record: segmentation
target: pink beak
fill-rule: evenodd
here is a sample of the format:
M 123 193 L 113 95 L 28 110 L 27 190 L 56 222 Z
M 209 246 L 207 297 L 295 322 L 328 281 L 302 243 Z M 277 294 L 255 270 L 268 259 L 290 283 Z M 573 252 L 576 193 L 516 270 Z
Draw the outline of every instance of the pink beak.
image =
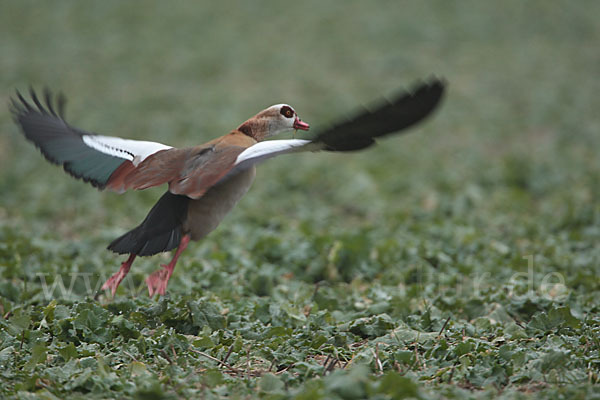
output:
M 307 131 L 309 130 L 309 124 L 306 123 L 302 121 L 298 118 L 296 118 L 294 122 L 293 127 L 295 129 Z

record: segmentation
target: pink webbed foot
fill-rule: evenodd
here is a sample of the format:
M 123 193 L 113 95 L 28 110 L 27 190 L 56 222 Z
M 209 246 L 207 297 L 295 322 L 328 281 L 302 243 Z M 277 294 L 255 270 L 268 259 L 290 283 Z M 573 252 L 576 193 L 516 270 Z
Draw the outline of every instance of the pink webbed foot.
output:
M 165 295 L 168 282 L 172 274 L 173 268 L 170 268 L 170 265 L 162 264 L 160 269 L 152 273 L 146 280 L 150 297 L 152 297 L 154 294 Z
M 163 264 L 160 269 L 152 273 L 146 280 L 150 298 L 155 294 L 165 295 L 168 282 L 172 274 L 180 254 L 185 250 L 190 240 L 190 235 L 184 235 L 181 239 L 180 243 L 173 258 L 169 264 Z
M 119 270 L 106 281 L 101 288 L 101 290 L 105 290 L 110 289 L 113 298 L 118 287 L 122 281 L 127 275 L 136 256 L 135 254 L 130 254 L 129 258 L 124 262 L 122 264 Z

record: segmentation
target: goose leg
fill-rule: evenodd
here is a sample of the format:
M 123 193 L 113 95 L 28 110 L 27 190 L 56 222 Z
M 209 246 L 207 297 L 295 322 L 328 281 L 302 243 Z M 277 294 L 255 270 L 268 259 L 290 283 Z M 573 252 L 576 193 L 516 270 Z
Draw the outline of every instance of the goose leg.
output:
M 188 234 L 182 237 L 179 245 L 173 258 L 170 263 L 161 265 L 162 268 L 152 273 L 146 280 L 150 298 L 155 294 L 165 295 L 167 285 L 180 255 L 185 250 L 190 240 L 190 235 Z
M 130 268 L 136 257 L 136 254 L 130 254 L 129 258 L 124 262 L 122 264 L 119 270 L 107 280 L 104 284 L 101 289 L 102 290 L 110 289 L 113 298 L 119 285 L 129 272 Z

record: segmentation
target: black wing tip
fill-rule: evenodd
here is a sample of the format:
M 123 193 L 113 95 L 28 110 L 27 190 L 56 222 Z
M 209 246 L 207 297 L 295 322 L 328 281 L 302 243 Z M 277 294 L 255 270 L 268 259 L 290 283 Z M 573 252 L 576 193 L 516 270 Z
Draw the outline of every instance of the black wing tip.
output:
M 431 90 L 437 91 L 441 94 L 442 94 L 446 91 L 449 84 L 448 80 L 443 77 L 438 77 L 434 75 L 431 75 L 425 82 Z
M 40 143 L 32 139 L 26 133 L 23 125 L 28 119 L 37 114 L 46 117 L 59 119 L 66 124 L 64 118 L 65 112 L 66 98 L 62 92 L 58 92 L 55 96 L 46 86 L 42 91 L 44 103 L 41 101 L 36 91 L 30 86 L 28 91 L 31 101 L 28 101 L 19 90 L 15 90 L 15 97 L 10 98 L 9 108 L 16 123 L 22 127 L 26 138 L 32 142 L 40 151 L 44 157 L 53 164 L 62 165 L 64 170 L 70 175 L 76 179 L 80 179 L 85 182 L 100 190 L 105 189 L 106 183 L 85 176 L 72 170 L 68 162 L 64 163 L 59 161 L 48 152 L 44 148 Z
M 435 85 L 439 86 L 444 87 L 448 86 L 448 80 L 444 77 L 442 76 L 438 76 L 434 74 L 432 74 L 427 78 L 426 77 L 425 82 L 429 82 L 431 86 L 432 85 Z
M 14 121 L 19 123 L 19 119 L 29 113 L 34 111 L 33 107 L 27 102 L 21 93 L 17 90 L 15 90 L 15 97 L 11 97 L 10 100 L 9 108 L 13 116 Z
M 51 90 L 46 87 L 42 90 L 43 98 L 43 103 L 37 93 L 30 85 L 28 90 L 30 101 L 25 98 L 17 88 L 15 91 L 15 97 L 10 98 L 9 108 L 16 123 L 21 123 L 21 119 L 26 117 L 31 114 L 40 114 L 46 116 L 51 116 L 60 119 L 64 121 L 65 117 L 65 112 L 66 98 L 60 91 L 54 96 Z
M 376 100 L 354 112 L 352 117 L 346 118 L 314 137 L 313 141 L 322 142 L 326 151 L 351 151 L 364 149 L 376 143 L 376 138 L 396 132 L 404 131 L 432 115 L 437 108 L 442 99 L 448 84 L 444 78 L 432 75 L 426 78 L 416 81 L 407 89 L 401 89 L 389 96 L 384 96 Z
M 407 103 L 411 103 L 417 106 L 415 118 L 416 119 L 406 126 L 399 129 L 402 130 L 416 124 L 422 120 L 430 116 L 437 109 L 447 90 L 448 82 L 445 78 L 432 75 L 430 77 L 416 81 L 412 85 L 409 89 L 400 89 L 390 98 L 384 99 L 391 108 L 402 107 L 406 107 Z M 380 102 L 378 105 L 382 105 Z
M 396 91 L 396 93 L 386 100 L 390 103 L 394 103 L 404 97 L 413 97 L 420 96 L 432 98 L 438 97 L 441 98 L 445 92 L 448 86 L 448 82 L 445 78 L 434 75 L 429 76 L 429 77 L 415 81 L 408 88 L 403 88 Z
M 419 80 L 413 83 L 409 90 L 403 89 L 399 90 L 396 96 L 396 100 L 400 98 L 407 95 L 413 96 L 422 95 L 427 95 L 433 98 L 437 97 L 441 98 L 445 92 L 448 85 L 448 81 L 442 77 L 437 77 L 436 75 L 432 75 L 427 78 Z
M 444 77 L 435 75 L 436 74 L 432 74 L 426 78 L 419 80 L 415 84 L 415 86 L 425 86 L 431 88 L 431 89 L 444 90 L 447 85 L 448 87 L 448 81 Z

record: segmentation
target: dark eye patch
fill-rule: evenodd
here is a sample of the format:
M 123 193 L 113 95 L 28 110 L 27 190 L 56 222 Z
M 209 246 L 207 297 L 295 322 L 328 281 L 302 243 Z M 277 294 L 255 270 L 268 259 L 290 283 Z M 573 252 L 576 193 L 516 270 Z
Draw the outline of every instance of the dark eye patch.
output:
M 280 108 L 280 113 L 287 118 L 292 118 L 294 114 L 294 111 L 288 106 L 284 106 Z

